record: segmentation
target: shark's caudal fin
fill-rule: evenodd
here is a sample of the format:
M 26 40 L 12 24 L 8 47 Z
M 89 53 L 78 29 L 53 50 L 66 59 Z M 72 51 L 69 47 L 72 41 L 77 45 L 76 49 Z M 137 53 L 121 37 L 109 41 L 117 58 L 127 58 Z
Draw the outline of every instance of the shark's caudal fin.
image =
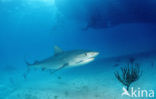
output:
M 27 58 L 24 58 L 24 60 L 24 61 L 27 66 L 34 65 L 30 63 L 25 59 Z
M 24 79 L 26 80 L 30 70 L 29 67 L 31 65 L 33 65 L 29 63 L 26 59 L 26 57 L 24 57 L 24 61 L 27 66 L 27 68 L 25 72 L 23 74 Z
M 31 64 L 27 61 L 25 60 L 26 65 L 28 66 L 33 65 Z
M 27 66 L 31 65 L 27 60 L 25 55 L 24 57 L 24 62 Z
M 54 53 L 55 55 L 63 52 L 63 50 L 57 46 L 54 46 Z
M 24 60 L 24 61 L 27 66 L 30 66 L 35 64 L 39 62 L 38 60 L 37 62 L 37 60 L 32 63 L 29 63 L 25 57 Z

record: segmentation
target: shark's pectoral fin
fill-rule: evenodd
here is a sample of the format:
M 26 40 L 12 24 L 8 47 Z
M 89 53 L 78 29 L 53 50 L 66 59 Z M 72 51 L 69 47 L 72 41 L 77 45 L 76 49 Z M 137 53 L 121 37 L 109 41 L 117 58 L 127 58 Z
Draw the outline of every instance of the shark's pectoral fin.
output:
M 66 63 L 64 64 L 60 67 L 54 71 L 49 72 L 52 74 L 60 70 L 69 65 L 70 64 Z

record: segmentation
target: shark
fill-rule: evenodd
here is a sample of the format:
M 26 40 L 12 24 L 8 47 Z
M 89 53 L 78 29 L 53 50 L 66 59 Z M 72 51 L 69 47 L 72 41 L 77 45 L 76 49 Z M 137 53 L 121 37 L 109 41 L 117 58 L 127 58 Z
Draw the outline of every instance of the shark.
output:
M 29 69 L 30 68 L 41 68 L 43 70 L 47 69 L 50 70 L 55 70 L 51 73 L 53 73 L 57 71 L 66 67 L 67 68 L 72 67 L 81 66 L 88 63 L 92 62 L 95 58 L 95 57 L 99 55 L 99 52 L 95 51 L 81 50 L 77 50 L 63 51 L 60 47 L 56 46 L 54 46 L 54 55 L 50 57 L 40 61 L 36 61 L 33 63 L 32 64 L 26 61 L 26 63 Z

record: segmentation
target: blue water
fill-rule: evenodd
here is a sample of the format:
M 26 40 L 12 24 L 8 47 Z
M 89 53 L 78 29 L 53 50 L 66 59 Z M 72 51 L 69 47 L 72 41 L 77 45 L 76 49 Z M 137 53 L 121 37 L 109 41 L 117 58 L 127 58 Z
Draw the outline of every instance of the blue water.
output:
M 139 88 L 148 90 L 150 89 L 155 90 L 156 76 L 156 45 L 156 1 L 154 0 L 111 0 L 0 0 L 0 99 L 107 99 L 127 99 L 131 97 L 121 97 L 123 85 L 115 78 L 114 73 L 116 71 L 120 71 L 120 67 L 126 66 L 129 62 L 129 58 L 131 57 L 135 58 L 135 63 L 140 63 L 143 74 L 138 81 L 134 82 L 132 86 L 135 88 Z M 26 80 L 23 75 L 27 70 L 27 66 L 24 62 L 25 58 L 31 63 L 37 60 L 41 60 L 53 55 L 54 51 L 53 47 L 56 45 L 65 51 L 77 49 L 82 49 L 98 51 L 100 53 L 93 62 L 82 66 L 68 69 L 65 68 L 57 72 L 53 75 L 46 71 L 36 70 L 31 70 Z

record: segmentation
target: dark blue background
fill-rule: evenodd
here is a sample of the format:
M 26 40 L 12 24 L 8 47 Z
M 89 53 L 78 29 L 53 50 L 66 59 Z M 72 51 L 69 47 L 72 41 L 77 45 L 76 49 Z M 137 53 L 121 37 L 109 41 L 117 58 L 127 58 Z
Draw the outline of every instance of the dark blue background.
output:
M 86 49 L 95 50 L 99 51 L 101 56 L 106 57 L 119 56 L 128 54 L 141 52 L 155 50 L 156 46 L 156 10 L 156 0 L 92 0 L 56 0 L 53 3 L 52 0 L 43 1 L 35 0 L 4 0 L 0 2 L 0 62 L 0 66 L 4 66 L 8 64 L 19 66 L 24 63 L 24 57 L 28 57 L 33 60 L 34 59 L 42 59 L 49 56 L 53 55 L 53 46 L 56 45 L 60 46 L 63 50 L 78 49 Z M 87 27 L 87 29 L 83 29 Z

